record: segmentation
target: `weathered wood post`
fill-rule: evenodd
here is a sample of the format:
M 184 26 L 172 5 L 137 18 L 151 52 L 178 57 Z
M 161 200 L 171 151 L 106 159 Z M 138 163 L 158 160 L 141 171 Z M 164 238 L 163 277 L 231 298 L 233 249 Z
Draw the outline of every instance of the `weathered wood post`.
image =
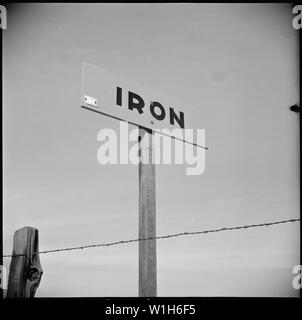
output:
M 39 285 L 43 271 L 41 267 L 38 251 L 39 251 L 38 229 L 30 227 L 23 227 L 15 232 L 14 236 L 12 258 L 10 266 L 8 285 L 7 298 L 34 297 L 36 290 Z
M 139 241 L 139 297 L 157 297 L 157 270 L 156 247 L 156 205 L 155 182 L 155 165 L 152 161 L 153 148 L 152 141 L 152 130 L 139 127 L 140 152 L 139 173 L 139 238 L 154 238 L 154 239 Z

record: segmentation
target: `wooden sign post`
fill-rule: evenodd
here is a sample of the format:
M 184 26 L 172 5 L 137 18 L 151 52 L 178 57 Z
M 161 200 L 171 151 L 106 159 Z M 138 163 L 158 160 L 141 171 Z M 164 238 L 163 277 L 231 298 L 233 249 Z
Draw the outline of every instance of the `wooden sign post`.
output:
M 147 129 L 140 127 L 139 130 L 140 152 L 139 173 L 139 238 L 142 239 L 154 238 L 147 240 L 139 241 L 139 297 L 155 297 L 157 294 L 157 276 L 156 241 L 156 205 L 155 182 L 155 166 L 152 162 L 153 147 L 152 142 L 152 130 Z
M 185 114 L 178 107 L 182 105 L 173 99 L 144 86 L 140 85 L 102 68 L 100 68 L 89 63 L 84 63 L 82 73 L 82 83 L 81 106 L 82 108 L 119 120 L 125 121 L 139 127 L 140 146 L 139 179 L 139 238 L 142 239 L 152 238 L 153 239 L 139 241 L 139 297 L 153 296 L 157 296 L 156 243 L 156 210 L 155 187 L 155 164 L 152 164 L 152 155 L 153 151 L 152 136 L 155 132 L 185 142 L 198 146 L 193 140 L 186 140 L 185 135 Z M 177 133 L 172 129 L 176 129 L 184 134 L 183 138 L 179 138 Z M 171 129 L 168 135 L 166 129 Z M 148 140 L 143 138 L 148 136 Z M 146 162 L 147 158 L 149 163 Z

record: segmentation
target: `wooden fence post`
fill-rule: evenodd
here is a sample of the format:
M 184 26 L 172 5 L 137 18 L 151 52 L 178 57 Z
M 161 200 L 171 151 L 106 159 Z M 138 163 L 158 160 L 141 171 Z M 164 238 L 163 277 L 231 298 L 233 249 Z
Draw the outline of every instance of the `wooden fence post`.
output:
M 10 266 L 8 285 L 7 298 L 34 297 L 36 290 L 39 285 L 43 271 L 41 267 L 38 251 L 39 251 L 38 234 L 38 230 L 31 227 L 23 227 L 15 232 L 14 237 L 12 258 Z

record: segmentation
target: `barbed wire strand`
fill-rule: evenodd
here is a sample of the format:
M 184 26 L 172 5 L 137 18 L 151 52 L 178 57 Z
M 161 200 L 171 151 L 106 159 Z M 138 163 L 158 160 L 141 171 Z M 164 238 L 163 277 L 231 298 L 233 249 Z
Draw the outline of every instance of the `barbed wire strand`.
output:
M 266 227 L 274 225 L 300 221 L 300 219 L 288 219 L 290 220 L 285 220 L 265 223 L 245 225 L 241 226 L 227 227 L 217 229 L 201 230 L 203 231 L 184 232 L 166 235 L 154 237 L 145 238 L 141 238 L 126 240 L 122 240 L 114 242 L 86 245 L 74 247 L 62 248 L 55 249 L 36 252 L 31 253 L 31 255 L 52 253 L 64 251 L 82 250 L 83 249 L 99 247 L 105 247 L 136 242 L 149 240 L 156 239 L 164 239 L 182 236 L 196 235 L 212 233 L 220 232 L 225 231 L 229 231 L 243 229 L 255 228 L 260 227 Z M 28 254 L 18 254 L 16 255 L 3 255 L 3 259 L 4 258 L 24 256 Z

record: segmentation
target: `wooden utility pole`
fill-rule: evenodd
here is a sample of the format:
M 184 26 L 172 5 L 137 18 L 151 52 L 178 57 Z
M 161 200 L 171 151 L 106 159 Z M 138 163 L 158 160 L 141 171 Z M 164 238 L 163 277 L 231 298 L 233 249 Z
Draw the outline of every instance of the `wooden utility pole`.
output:
M 38 234 L 38 230 L 31 227 L 23 227 L 15 232 L 14 236 L 12 257 L 9 275 L 7 297 L 9 298 L 34 297 L 36 290 L 39 285 L 43 271 L 40 263 L 38 251 L 39 251 Z
M 154 238 L 154 239 L 139 241 L 139 297 L 153 297 L 157 296 L 157 272 L 156 249 L 156 205 L 155 182 L 155 166 L 152 162 L 153 145 L 152 144 L 152 130 L 141 127 L 139 129 L 140 152 L 139 173 L 139 238 Z

